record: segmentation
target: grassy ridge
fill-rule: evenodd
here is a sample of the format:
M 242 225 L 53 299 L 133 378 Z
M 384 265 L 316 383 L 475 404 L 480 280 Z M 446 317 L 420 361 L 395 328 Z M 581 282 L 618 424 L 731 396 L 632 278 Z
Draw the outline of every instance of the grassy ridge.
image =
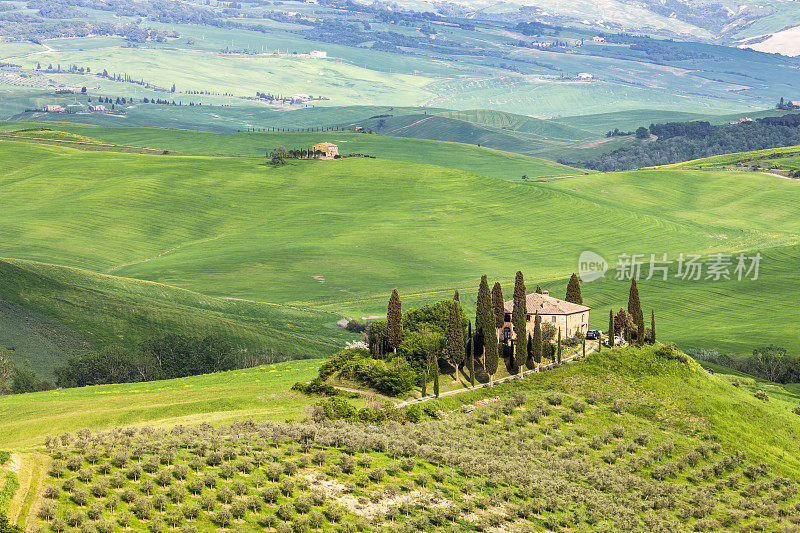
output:
M 46 127 L 82 136 L 91 136 L 104 142 L 139 147 L 162 149 L 188 154 L 217 154 L 262 156 L 275 147 L 307 148 L 319 142 L 328 141 L 338 144 L 341 154 L 362 153 L 386 159 L 416 163 L 421 162 L 474 172 L 505 179 L 518 179 L 524 174 L 533 177 L 547 177 L 573 175 L 582 171 L 545 160 L 512 153 L 506 153 L 467 144 L 438 142 L 419 139 L 407 139 L 338 131 L 314 133 L 216 133 L 136 127 L 98 127 L 75 124 L 53 123 L 31 123 L 41 127 Z M 19 122 L 0 122 L 0 130 L 19 130 Z
M 249 369 L 154 382 L 95 386 L 0 397 L 0 447 L 17 450 L 40 447 L 46 435 L 74 431 L 83 427 L 106 428 L 116 425 L 152 425 L 218 423 L 248 417 L 270 420 L 280 420 L 302 417 L 303 407 L 312 403 L 314 399 L 289 391 L 289 387 L 296 381 L 313 379 L 320 364 L 317 359 L 282 363 Z
M 504 282 L 510 292 L 510 274 L 522 268 L 530 285 L 537 282 L 563 291 L 564 276 L 576 269 L 579 254 L 586 249 L 602 254 L 614 267 L 618 254 L 699 254 L 763 250 L 763 280 L 745 287 L 702 280 L 696 283 L 677 282 L 655 287 L 642 296 L 657 312 L 662 333 L 682 343 L 706 346 L 715 342 L 744 354 L 760 343 L 795 344 L 783 334 L 784 325 L 794 319 L 792 308 L 778 306 L 800 233 L 796 210 L 799 191 L 796 183 L 759 174 L 667 170 L 597 175 L 538 183 L 513 183 L 442 167 L 363 159 L 293 163 L 273 169 L 260 159 L 221 157 L 171 157 L 85 152 L 54 147 L 2 142 L 13 168 L 0 186 L 11 207 L 0 214 L 1 255 L 53 262 L 184 287 L 200 293 L 323 308 L 356 316 L 385 312 L 387 287 L 399 287 L 406 306 L 450 296 L 455 288 L 472 295 L 481 272 Z M 600 307 L 624 305 L 625 283 L 586 285 L 586 300 Z M 767 333 L 756 338 L 746 335 L 750 327 L 736 316 L 744 294 L 770 312 L 752 317 Z M 605 311 L 593 313 L 593 326 L 605 329 Z M 319 324 L 310 318 L 303 330 L 309 334 Z M 242 309 L 234 314 L 236 328 L 239 317 L 254 311 Z M 691 309 L 688 325 L 681 310 Z M 676 305 L 683 298 L 695 303 Z
M 20 361 L 27 358 L 42 377 L 49 377 L 53 368 L 63 362 L 63 356 L 109 345 L 121 345 L 134 350 L 145 339 L 174 333 L 199 336 L 215 334 L 252 350 L 265 349 L 296 356 L 317 357 L 331 354 L 351 336 L 332 326 L 338 316 L 311 310 L 243 301 L 223 300 L 159 284 L 98 274 L 77 269 L 17 260 L 1 260 L 0 266 L 0 301 L 5 307 L 0 328 L 0 345 L 15 347 L 14 358 Z M 19 344 L 19 333 L 11 326 L 24 321 L 26 329 L 40 335 Z
M 772 163 L 782 166 L 792 166 L 797 167 L 797 158 L 793 156 L 800 155 L 800 146 L 794 146 L 790 147 L 776 148 L 762 150 L 719 155 L 663 166 L 659 168 L 680 169 L 686 169 L 708 167 L 717 167 L 743 165 L 752 161 Z M 771 157 L 776 153 L 781 157 Z

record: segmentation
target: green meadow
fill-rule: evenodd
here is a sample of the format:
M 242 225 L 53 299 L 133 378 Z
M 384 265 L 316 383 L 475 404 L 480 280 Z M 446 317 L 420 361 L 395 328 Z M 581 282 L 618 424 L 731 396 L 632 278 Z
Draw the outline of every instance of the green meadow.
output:
M 101 429 L 115 426 L 146 425 L 169 426 L 179 424 L 226 423 L 246 417 L 258 419 L 279 421 L 302 418 L 304 407 L 312 404 L 314 399 L 288 390 L 293 383 L 312 379 L 316 375 L 319 364 L 318 359 L 280 363 L 242 370 L 152 382 L 94 386 L 6 396 L 0 396 L 0 448 L 20 451 L 31 448 L 39 448 L 47 435 L 73 431 L 86 427 Z
M 0 290 L 2 309 L 0 332 L 2 345 L 12 349 L 16 360 L 28 360 L 41 377 L 50 378 L 53 367 L 61 366 L 65 355 L 78 355 L 94 347 L 119 346 L 134 350 L 145 340 L 172 334 L 182 334 L 200 337 L 212 334 L 234 343 L 242 350 L 248 350 L 266 357 L 321 357 L 331 353 L 354 337 L 333 325 L 340 317 L 335 314 L 299 307 L 211 297 L 171 286 L 48 264 L 0 258 Z
M 244 343 L 284 346 L 287 353 L 308 338 L 317 343 L 312 355 L 332 352 L 346 337 L 324 328 L 343 315 L 358 316 L 384 313 L 388 291 L 397 286 L 407 307 L 451 295 L 454 288 L 473 295 L 481 273 L 501 281 L 509 293 L 514 271 L 522 269 L 530 286 L 538 282 L 559 296 L 584 249 L 603 255 L 614 270 L 619 254 L 668 254 L 763 253 L 762 277 L 755 281 L 642 281 L 644 307 L 656 310 L 660 334 L 685 346 L 717 347 L 740 354 L 771 342 L 793 348 L 798 344 L 785 327 L 797 317 L 775 297 L 794 289 L 783 287 L 798 253 L 797 182 L 749 172 L 654 170 L 591 175 L 537 182 L 498 180 L 480 167 L 469 173 L 443 158 L 434 165 L 379 159 L 350 158 L 332 161 L 291 161 L 284 167 L 272 167 L 261 157 L 146 155 L 86 150 L 6 140 L 0 146 L 12 168 L 0 181 L 0 190 L 10 206 L 0 214 L 0 256 L 28 261 L 7 262 L 27 272 L 45 272 L 51 279 L 70 275 L 65 292 L 92 295 L 98 285 L 106 291 L 77 309 L 47 297 L 48 289 L 37 288 L 38 298 L 26 300 L 24 287 L 38 283 L 36 276 L 25 276 L 11 302 L 59 322 L 81 341 L 95 337 L 102 346 L 111 343 L 118 329 L 130 329 L 131 344 L 162 321 L 166 332 L 179 328 L 182 316 L 188 330 L 197 331 L 210 324 L 247 339 Z M 272 134 L 205 134 L 138 129 L 120 130 L 75 126 L 69 132 L 99 140 L 209 153 L 232 151 L 238 139 L 252 140 L 239 150 L 246 153 Z M 609 280 L 585 285 L 585 298 L 594 308 L 592 326 L 606 330 L 608 308 L 623 307 L 627 293 L 626 281 Z M 105 299 L 134 299 L 136 306 L 108 304 L 113 319 L 86 318 L 87 310 L 103 308 Z M 410 159 L 414 146 L 460 146 L 398 138 L 395 151 Z M 745 321 L 739 318 L 742 298 L 767 311 Z M 389 138 L 349 133 L 347 139 L 389 143 Z M 277 134 L 285 140 L 318 138 L 311 134 Z M 30 261 L 77 267 L 85 271 L 46 267 Z M 488 151 L 499 159 L 526 158 Z M 485 150 L 463 147 L 478 158 Z M 147 305 L 137 315 L 138 297 Z M 471 314 L 471 296 L 463 299 Z M 165 285 L 126 281 L 132 278 Z
M 109 143 L 166 150 L 187 154 L 264 156 L 275 147 L 284 146 L 290 149 L 310 148 L 314 144 L 327 141 L 337 143 L 341 154 L 357 153 L 398 161 L 430 164 L 477 173 L 503 179 L 520 179 L 522 175 L 538 178 L 580 174 L 586 171 L 565 166 L 547 160 L 460 143 L 449 143 L 419 139 L 408 139 L 342 131 L 307 133 L 277 133 L 270 132 L 216 133 L 169 129 L 134 127 L 98 127 L 79 124 L 49 123 L 24 123 L 26 128 L 20 128 L 20 122 L 0 122 L 0 133 L 7 131 L 11 132 L 39 127 L 59 131 L 89 139 Z M 15 135 L 31 135 L 24 131 Z

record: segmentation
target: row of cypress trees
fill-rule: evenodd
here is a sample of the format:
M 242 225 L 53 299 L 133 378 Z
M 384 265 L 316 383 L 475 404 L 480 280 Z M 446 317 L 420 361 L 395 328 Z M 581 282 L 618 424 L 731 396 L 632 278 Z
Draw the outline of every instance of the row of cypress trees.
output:
M 479 285 L 476 304 L 475 332 L 470 321 L 468 333 L 464 331 L 461 317 L 462 313 L 459 292 L 455 291 L 450 313 L 444 355 L 447 361 L 455 367 L 457 377 L 460 366 L 468 364 L 471 386 L 475 386 L 475 360 L 483 356 L 483 369 L 489 375 L 491 385 L 498 368 L 500 356 L 497 330 L 505 324 L 505 305 L 501 285 L 497 281 L 490 291 L 487 276 L 483 275 Z M 541 363 L 543 352 L 543 341 L 541 319 L 537 311 L 534 317 L 534 334 L 517 334 L 514 361 L 521 377 L 525 366 L 532 370 Z M 387 307 L 388 345 L 396 352 L 402 340 L 403 331 L 401 301 L 398 291 L 394 288 Z M 515 332 L 527 332 L 526 288 L 522 271 L 517 271 L 515 278 L 513 298 L 512 322 Z M 639 332 L 637 343 L 641 346 L 644 342 L 644 319 L 636 280 L 633 278 L 629 294 L 628 313 L 633 318 Z M 566 301 L 583 304 L 579 280 L 573 272 L 567 287 Z M 434 393 L 438 398 L 439 388 L 438 357 L 433 365 L 434 377 Z M 609 345 L 614 346 L 614 314 L 611 310 L 609 321 Z M 556 357 L 557 362 L 561 364 L 561 331 L 559 327 Z M 651 310 L 651 340 L 655 341 L 655 314 Z M 536 292 L 542 294 L 542 288 L 537 285 Z
M 643 346 L 645 341 L 645 330 L 644 317 L 639 295 L 638 286 L 635 278 L 632 278 L 629 293 L 629 298 L 627 308 L 628 315 L 632 318 L 637 330 L 637 346 Z M 616 331 L 613 308 L 609 315 L 609 326 L 608 330 L 609 340 L 609 346 L 614 347 L 614 338 Z M 651 308 L 651 328 L 650 343 L 656 343 L 656 331 L 654 311 Z M 626 326 L 624 328 L 628 342 L 630 342 L 630 331 Z M 623 313 L 621 309 L 620 313 Z

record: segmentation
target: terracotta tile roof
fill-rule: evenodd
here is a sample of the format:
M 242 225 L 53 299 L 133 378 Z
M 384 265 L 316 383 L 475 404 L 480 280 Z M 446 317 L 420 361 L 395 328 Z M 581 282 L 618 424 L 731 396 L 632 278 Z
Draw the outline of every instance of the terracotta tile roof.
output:
M 527 294 L 526 302 L 527 313 L 532 315 L 537 312 L 541 315 L 567 315 L 591 310 L 589 307 L 565 301 L 549 296 L 536 293 Z M 506 313 L 512 313 L 513 309 L 513 300 L 504 303 L 504 309 Z

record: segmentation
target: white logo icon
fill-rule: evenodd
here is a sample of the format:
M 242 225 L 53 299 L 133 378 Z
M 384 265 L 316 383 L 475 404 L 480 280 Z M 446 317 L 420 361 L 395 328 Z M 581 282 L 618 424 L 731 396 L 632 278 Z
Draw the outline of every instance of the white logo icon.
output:
M 603 278 L 608 268 L 608 264 L 603 257 L 598 254 L 591 251 L 583 251 L 579 258 L 578 273 L 582 282 L 591 282 Z

